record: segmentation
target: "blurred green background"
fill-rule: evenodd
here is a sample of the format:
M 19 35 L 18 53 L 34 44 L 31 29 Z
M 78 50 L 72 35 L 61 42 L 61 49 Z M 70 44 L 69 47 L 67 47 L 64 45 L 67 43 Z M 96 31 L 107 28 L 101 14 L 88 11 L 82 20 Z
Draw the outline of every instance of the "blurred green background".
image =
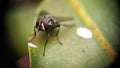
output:
M 57 68 L 55 67 L 62 68 L 74 68 L 72 67 L 79 68 L 79 67 L 86 68 L 102 68 L 106 67 L 112 63 L 111 58 L 103 51 L 101 46 L 100 45 L 94 37 L 90 39 L 83 39 L 77 36 L 76 36 L 75 32 L 78 27 L 86 27 L 72 7 L 68 0 L 46 0 L 44 4 L 41 7 L 46 10 L 50 12 L 52 14 L 58 16 L 71 16 L 75 18 L 75 21 L 65 22 L 62 23 L 75 23 L 78 25 L 77 26 L 73 28 L 69 28 L 61 27 L 60 38 L 63 42 L 64 43 L 65 41 L 65 45 L 61 46 L 56 42 L 56 39 L 52 38 L 54 35 L 50 38 L 50 42 L 47 45 L 46 51 L 48 49 L 48 53 L 46 52 L 46 58 L 42 57 L 43 46 L 42 47 L 41 44 L 43 45 L 44 40 L 45 35 L 44 37 L 43 33 L 40 33 L 37 39 L 32 42 L 34 42 L 40 46 L 36 49 L 32 48 L 30 48 L 31 56 L 31 60 L 32 60 L 31 64 L 33 68 L 44 68 L 48 67 Z M 10 8 L 6 15 L 5 21 L 6 19 L 6 25 L 8 32 L 8 36 L 10 44 L 9 46 L 12 51 L 12 52 L 16 54 L 16 57 L 20 58 L 25 55 L 28 54 L 28 47 L 27 42 L 29 38 L 33 32 L 33 28 L 36 22 L 37 16 L 36 10 L 40 8 L 39 6 L 38 8 L 39 3 L 43 2 L 42 1 L 36 0 L 27 1 L 27 0 L 19 2 L 20 1 L 16 2 L 14 0 L 10 2 L 12 3 L 14 7 Z M 119 49 L 119 37 L 118 33 L 119 27 L 118 9 L 116 1 L 112 0 L 80 0 L 81 3 L 84 7 L 86 11 L 93 20 L 97 26 L 101 31 L 103 35 L 106 39 L 112 46 L 112 47 L 115 51 L 117 53 Z M 72 44 L 68 42 L 70 42 L 73 41 L 74 40 L 76 41 Z M 61 34 L 65 32 L 68 31 L 68 32 L 63 35 Z M 85 52 L 82 52 L 82 50 L 85 50 Z M 55 53 L 50 53 L 50 52 L 54 52 Z M 59 52 L 55 51 L 58 50 Z M 38 40 L 40 41 L 35 41 Z M 65 54 L 66 52 L 66 56 Z

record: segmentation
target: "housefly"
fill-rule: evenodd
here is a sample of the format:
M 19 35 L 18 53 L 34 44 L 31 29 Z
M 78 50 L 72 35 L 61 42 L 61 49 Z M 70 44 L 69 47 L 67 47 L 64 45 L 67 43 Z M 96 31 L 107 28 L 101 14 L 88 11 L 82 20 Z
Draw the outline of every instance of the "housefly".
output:
M 36 36 L 36 35 L 39 31 L 43 31 L 47 33 L 47 37 L 45 41 L 44 48 L 43 56 L 45 56 L 46 45 L 48 41 L 50 34 L 52 30 L 57 28 L 57 31 L 55 37 L 56 35 L 57 41 L 60 42 L 58 43 L 62 45 L 63 44 L 59 39 L 58 35 L 60 28 L 61 25 L 65 26 L 69 26 L 70 25 L 60 24 L 60 22 L 64 21 L 73 20 L 73 18 L 71 17 L 64 17 L 54 16 L 49 13 L 45 11 L 41 11 L 36 22 L 36 25 L 34 27 L 34 35 L 32 39 L 31 38 L 31 42 Z

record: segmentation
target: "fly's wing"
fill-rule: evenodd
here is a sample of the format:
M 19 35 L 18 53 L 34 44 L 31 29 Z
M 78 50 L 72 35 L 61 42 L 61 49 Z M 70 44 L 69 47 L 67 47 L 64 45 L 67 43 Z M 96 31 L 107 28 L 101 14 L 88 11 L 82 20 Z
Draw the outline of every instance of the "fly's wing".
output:
M 55 19 L 57 24 L 61 22 L 66 21 L 73 20 L 75 18 L 71 17 L 64 17 L 56 16 L 52 15 L 48 12 L 44 10 L 43 10 L 39 13 L 39 17 L 47 15 L 50 15 Z M 67 26 L 65 24 L 62 26 Z
M 59 24 L 61 23 L 59 22 L 69 21 L 75 19 L 72 17 L 64 17 L 54 16 L 55 20 L 56 18 L 56 23 Z M 77 24 L 60 24 L 63 26 L 72 27 L 76 25 Z
M 62 17 L 58 16 L 53 16 L 55 20 L 56 19 L 57 22 L 68 21 L 69 20 L 73 20 L 73 17 Z M 42 10 L 39 14 L 39 16 L 50 15 L 52 15 L 50 13 L 44 10 Z
M 42 16 L 49 15 L 49 13 L 47 11 L 43 10 L 41 11 L 40 12 L 38 16 L 37 22 L 41 19 Z M 38 23 L 36 23 L 36 24 L 37 24 Z
M 57 21 L 58 22 L 66 21 L 71 20 L 73 20 L 73 17 L 63 17 L 57 16 L 53 16 Z M 42 10 L 39 14 L 39 16 L 50 15 L 52 14 L 44 10 Z
M 54 16 L 54 18 L 55 18 L 57 23 L 65 21 L 73 20 L 75 18 L 71 17 L 64 17 Z
M 40 10 L 39 16 L 49 15 L 50 13 L 44 10 L 42 10 L 41 12 Z

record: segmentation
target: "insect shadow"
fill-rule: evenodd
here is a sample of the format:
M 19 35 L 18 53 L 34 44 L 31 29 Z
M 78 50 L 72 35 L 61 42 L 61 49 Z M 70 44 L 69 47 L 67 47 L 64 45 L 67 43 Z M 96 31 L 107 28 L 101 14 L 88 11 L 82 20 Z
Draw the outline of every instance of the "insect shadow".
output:
M 29 41 L 32 41 L 36 36 L 36 35 L 39 31 L 43 31 L 46 32 L 47 36 L 46 41 L 45 39 L 44 47 L 43 56 L 45 56 L 45 52 L 47 43 L 50 36 L 50 32 L 51 34 L 52 30 L 57 29 L 55 36 L 56 36 L 57 40 L 59 43 L 59 44 L 63 45 L 63 44 L 59 39 L 58 34 L 60 30 L 60 26 L 71 27 L 76 25 L 74 24 L 68 24 L 70 25 L 66 24 L 60 24 L 60 22 L 72 20 L 74 19 L 71 17 L 64 17 L 54 16 L 49 13 L 45 11 L 41 11 L 36 22 L 36 25 L 34 27 L 34 35 L 32 39 Z

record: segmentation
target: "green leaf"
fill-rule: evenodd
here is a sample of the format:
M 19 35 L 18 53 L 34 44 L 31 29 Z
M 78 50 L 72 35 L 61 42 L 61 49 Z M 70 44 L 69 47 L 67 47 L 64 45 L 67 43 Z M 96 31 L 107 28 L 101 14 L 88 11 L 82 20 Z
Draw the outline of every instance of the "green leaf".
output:
M 60 29 L 61 27 L 59 34 L 59 39 L 62 41 L 63 45 L 60 45 L 57 40 L 55 36 L 56 29 L 50 35 L 46 48 L 45 56 L 43 56 L 44 46 L 45 41 L 47 37 L 46 33 L 42 31 L 40 31 L 32 42 L 34 44 L 38 47 L 37 48 L 31 47 L 27 47 L 29 48 L 29 52 L 31 68 L 100 68 L 107 67 L 112 61 L 111 57 L 104 50 L 104 48 L 108 48 L 109 49 L 108 47 L 102 47 L 99 41 L 95 39 L 98 37 L 94 36 L 89 39 L 85 39 L 77 35 L 76 30 L 80 27 L 84 27 L 89 28 L 85 26 L 84 22 L 81 18 L 73 8 L 71 3 L 69 1 L 65 0 L 47 0 L 42 2 L 44 3 L 38 7 L 38 9 L 40 8 L 39 12 L 43 10 L 45 10 L 49 12 L 53 15 L 63 17 L 73 17 L 74 19 L 74 20 L 62 22 L 59 23 L 64 24 L 76 24 L 76 26 L 72 27 L 67 27 L 61 26 Z M 94 22 L 94 25 L 95 23 L 97 27 L 96 28 L 100 30 L 102 34 L 103 37 L 112 45 L 119 43 L 117 42 L 118 40 L 116 39 L 117 41 L 111 41 L 117 37 L 114 33 L 116 32 L 114 30 L 116 29 L 117 25 L 113 23 L 114 22 L 110 19 L 115 20 L 116 16 L 116 11 L 110 11 L 111 9 L 110 5 L 111 6 L 115 7 L 114 3 L 108 1 L 100 0 L 80 0 L 80 5 L 81 3 L 84 9 L 85 9 L 87 13 Z M 113 49 L 115 49 L 117 52 L 117 46 L 114 46 Z M 107 4 L 108 6 L 107 2 L 111 3 L 109 5 L 108 7 Z M 30 38 L 28 39 L 30 39 L 34 36 L 30 36 Z M 34 26 L 35 24 L 37 22 L 34 22 Z M 114 25 L 114 28 L 111 26 Z M 33 26 L 32 24 L 31 28 Z

